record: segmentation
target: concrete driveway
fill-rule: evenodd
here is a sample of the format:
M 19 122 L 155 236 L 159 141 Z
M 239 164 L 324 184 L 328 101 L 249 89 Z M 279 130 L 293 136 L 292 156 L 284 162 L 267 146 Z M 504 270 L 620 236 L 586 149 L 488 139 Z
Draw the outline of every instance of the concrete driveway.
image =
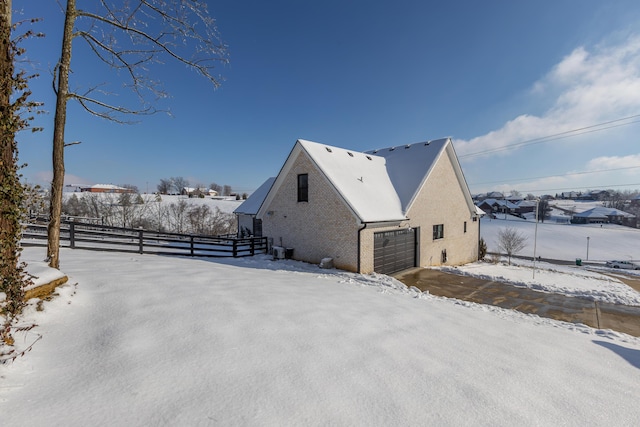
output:
M 463 276 L 426 268 L 417 268 L 398 273 L 395 277 L 408 286 L 412 286 L 435 295 L 495 306 L 573 323 L 582 323 L 598 329 L 609 329 L 640 337 L 640 307 L 627 306 L 598 302 L 586 299 L 533 290 L 504 283 L 467 276 Z M 614 277 L 640 291 L 640 280 L 635 278 L 615 273 Z

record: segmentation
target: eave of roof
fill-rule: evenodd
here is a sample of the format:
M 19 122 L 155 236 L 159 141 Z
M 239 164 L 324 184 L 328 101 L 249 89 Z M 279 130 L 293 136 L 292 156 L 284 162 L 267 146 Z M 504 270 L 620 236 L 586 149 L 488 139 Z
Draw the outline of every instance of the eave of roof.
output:
M 239 206 L 234 211 L 235 215 L 236 214 L 256 215 L 263 203 L 276 178 L 274 177 L 269 178 L 257 189 Z

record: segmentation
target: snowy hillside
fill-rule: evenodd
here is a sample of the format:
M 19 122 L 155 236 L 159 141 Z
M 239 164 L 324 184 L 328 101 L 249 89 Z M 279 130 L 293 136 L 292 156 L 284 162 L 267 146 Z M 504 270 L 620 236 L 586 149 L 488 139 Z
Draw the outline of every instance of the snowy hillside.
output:
M 41 337 L 31 352 L 0 368 L 0 408 L 4 425 L 50 425 L 53 418 L 61 425 L 258 425 L 457 425 L 471 422 L 496 425 L 600 425 L 633 425 L 640 414 L 634 399 L 640 392 L 640 339 L 611 331 L 602 331 L 496 308 L 430 296 L 384 276 L 362 276 L 293 261 L 273 261 L 267 256 L 219 261 L 62 250 L 62 269 L 71 279 L 40 312 L 30 304 L 22 323 L 40 326 L 19 336 L 18 346 L 26 347 Z M 640 306 L 640 293 L 604 274 L 603 261 L 610 258 L 639 259 L 638 230 L 608 225 L 572 225 L 548 222 L 537 224 L 537 253 L 546 258 L 570 260 L 586 257 L 586 236 L 590 236 L 589 269 L 540 263 L 534 280 L 529 259 L 515 262 L 525 267 L 475 263 L 453 269 L 460 273 L 484 276 L 557 293 Z M 481 220 L 481 234 L 492 251 L 500 228 L 513 227 L 528 236 L 528 245 L 519 255 L 532 256 L 535 223 L 513 218 Z M 43 248 L 26 248 L 23 258 L 30 261 L 29 271 L 43 282 L 62 274 L 41 263 Z
M 366 426 L 413 425 L 635 425 L 640 417 L 640 339 L 609 331 L 602 331 L 491 307 L 434 297 L 415 291 L 386 276 L 362 276 L 293 261 L 273 261 L 268 256 L 221 261 L 61 250 L 62 267 L 71 280 L 41 312 L 30 306 L 24 320 L 40 325 L 20 339 L 27 344 L 42 335 L 31 352 L 0 368 L 0 410 L 3 426 L 166 425 L 343 425 Z M 28 248 L 24 256 L 35 265 L 42 256 L 42 249 Z

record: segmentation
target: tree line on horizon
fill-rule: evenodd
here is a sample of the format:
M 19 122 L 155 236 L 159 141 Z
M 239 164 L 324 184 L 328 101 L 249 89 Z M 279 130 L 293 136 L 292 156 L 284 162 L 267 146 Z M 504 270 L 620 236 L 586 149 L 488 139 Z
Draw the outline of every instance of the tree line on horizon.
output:
M 185 178 L 179 176 L 164 179 L 160 179 L 160 183 L 157 186 L 157 190 L 159 194 L 167 195 L 170 194 L 182 194 L 183 190 L 190 187 L 191 183 Z M 194 185 L 195 192 L 199 193 L 207 189 L 214 190 L 219 196 L 231 196 L 234 194 L 231 185 L 220 185 L 214 182 L 212 182 L 208 187 L 199 183 Z

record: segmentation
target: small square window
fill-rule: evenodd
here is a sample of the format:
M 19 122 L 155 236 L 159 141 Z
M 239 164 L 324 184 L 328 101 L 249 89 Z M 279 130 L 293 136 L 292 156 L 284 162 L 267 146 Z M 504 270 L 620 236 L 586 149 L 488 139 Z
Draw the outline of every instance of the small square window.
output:
M 441 239 L 444 238 L 444 226 L 443 224 L 433 225 L 433 240 Z
M 298 174 L 297 199 L 298 202 L 308 202 L 308 174 Z

